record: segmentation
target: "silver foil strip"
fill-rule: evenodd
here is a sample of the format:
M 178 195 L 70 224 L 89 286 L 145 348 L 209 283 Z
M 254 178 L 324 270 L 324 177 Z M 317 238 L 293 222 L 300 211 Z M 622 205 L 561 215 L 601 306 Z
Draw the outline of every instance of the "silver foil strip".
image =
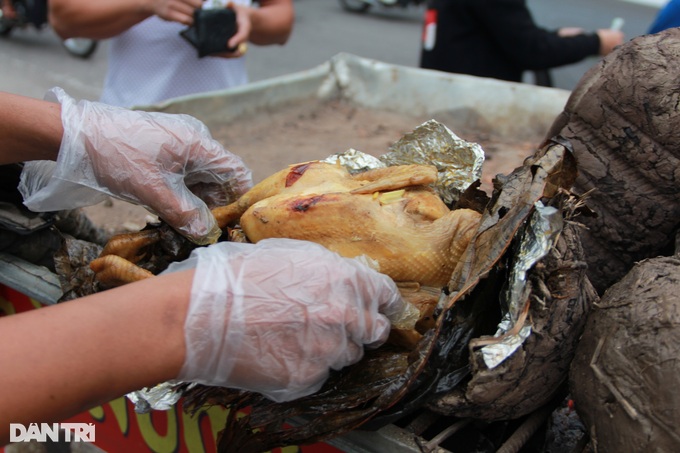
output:
M 499 338 L 499 342 L 484 346 L 481 351 L 484 362 L 488 369 L 493 369 L 514 353 L 531 334 L 531 326 L 525 323 L 521 327 L 516 325 L 519 321 L 526 322 L 520 317 L 529 301 L 529 297 L 531 289 L 527 284 L 527 273 L 536 263 L 545 256 L 555 244 L 563 227 L 563 218 L 560 211 L 553 207 L 545 206 L 539 201 L 535 205 L 535 210 L 522 237 L 513 268 L 510 275 L 508 289 L 505 296 L 507 311 L 499 324 L 495 337 Z M 514 331 L 518 331 L 513 334 L 507 334 Z

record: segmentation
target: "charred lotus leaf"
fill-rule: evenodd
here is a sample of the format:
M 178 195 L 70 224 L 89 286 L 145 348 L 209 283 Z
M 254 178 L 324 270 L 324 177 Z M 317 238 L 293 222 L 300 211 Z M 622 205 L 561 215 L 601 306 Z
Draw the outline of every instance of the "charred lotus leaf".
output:
M 103 246 L 109 238 L 102 229 L 94 225 L 82 209 L 74 209 L 70 210 L 66 210 L 55 213 L 55 218 L 54 225 L 61 233 L 71 236 L 77 239 L 98 244 Z
M 532 333 L 517 351 L 495 368 L 488 368 L 482 358 L 477 339 L 473 339 L 470 344 L 471 364 L 471 378 L 463 385 L 429 403 L 428 407 L 435 412 L 459 417 L 489 420 L 506 420 L 521 417 L 548 403 L 566 382 L 570 363 L 586 321 L 586 316 L 597 295 L 585 276 L 586 267 L 576 225 L 567 224 L 556 245 L 531 271 L 528 279 L 531 286 L 529 316 L 532 326 Z
M 680 29 L 671 29 L 661 33 L 639 37 L 621 46 L 588 72 L 574 90 L 563 112 L 553 125 L 547 136 L 561 135 L 571 142 L 580 171 L 573 190 L 580 194 L 593 190 L 589 197 L 589 206 L 597 215 L 580 219 L 587 227 L 581 234 L 589 268 L 588 277 L 600 294 L 627 273 L 637 261 L 670 253 L 674 232 L 680 223 L 680 135 L 677 128 L 680 123 Z
M 259 452 L 290 445 L 301 445 L 328 439 L 360 427 L 387 423 L 456 388 L 469 374 L 468 344 L 472 338 L 493 333 L 499 315 L 498 294 L 505 277 L 504 264 L 513 239 L 523 228 L 537 201 L 548 201 L 570 186 L 575 176 L 575 163 L 568 148 L 552 141 L 540 151 L 531 162 L 512 173 L 484 212 L 481 224 L 461 263 L 452 275 L 448 297 L 441 308 L 435 327 L 428 331 L 413 351 L 386 347 L 368 352 L 359 363 L 336 372 L 316 394 L 287 403 L 275 403 L 247 392 L 201 386 L 187 387 L 184 392 L 186 409 L 190 411 L 206 405 L 220 405 L 230 408 L 232 414 L 247 406 L 251 414 L 242 418 L 230 417 L 222 433 L 218 447 L 219 452 Z M 292 427 L 283 426 L 292 416 L 302 421 Z
M 62 242 L 61 246 L 54 255 L 54 262 L 57 275 L 58 275 L 63 294 L 59 301 L 66 301 L 93 294 L 99 291 L 99 286 L 95 279 L 94 273 L 89 269 L 89 263 L 99 255 L 102 249 L 100 245 L 88 241 L 77 239 L 67 235 L 62 235 Z
M 675 452 L 680 450 L 680 396 L 677 391 L 680 380 L 680 257 L 677 253 L 674 257 L 658 257 L 640 262 L 619 282 L 608 289 L 589 315 L 585 330 L 573 361 L 570 376 L 570 386 L 577 411 L 588 428 L 592 443 L 598 452 L 630 453 L 647 451 Z
M 144 259 L 139 265 L 157 275 L 164 270 L 173 262 L 181 261 L 187 258 L 196 245 L 180 234 L 166 223 L 148 225 L 145 229 L 154 229 L 158 235 L 158 240 L 144 249 L 145 255 Z

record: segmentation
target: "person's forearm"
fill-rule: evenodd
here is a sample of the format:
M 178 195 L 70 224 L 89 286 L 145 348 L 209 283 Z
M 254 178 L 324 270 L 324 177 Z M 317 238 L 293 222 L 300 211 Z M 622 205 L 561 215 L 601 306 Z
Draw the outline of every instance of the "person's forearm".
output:
M 63 129 L 60 112 L 61 108 L 59 104 L 23 96 L 0 92 L 0 138 L 0 164 L 4 164 L 34 160 L 56 160 L 63 134 Z
M 183 364 L 185 352 L 184 323 L 189 302 L 193 271 L 186 271 L 164 276 L 159 276 L 76 300 L 29 312 L 0 318 L 0 330 L 3 334 L 4 345 L 0 350 L 0 442 L 3 446 L 9 438 L 9 423 L 57 422 L 132 391 L 176 378 Z
M 252 9 L 251 16 L 252 29 L 249 40 L 253 43 L 259 45 L 284 44 L 286 43 L 292 31 L 294 19 L 294 9 L 291 0 L 272 0 L 260 2 L 261 7 Z
M 84 37 L 94 39 L 106 39 L 117 35 L 152 15 L 152 10 L 145 5 L 149 2 L 136 0 L 97 1 L 83 0 L 51 0 L 48 4 L 50 25 L 61 38 Z

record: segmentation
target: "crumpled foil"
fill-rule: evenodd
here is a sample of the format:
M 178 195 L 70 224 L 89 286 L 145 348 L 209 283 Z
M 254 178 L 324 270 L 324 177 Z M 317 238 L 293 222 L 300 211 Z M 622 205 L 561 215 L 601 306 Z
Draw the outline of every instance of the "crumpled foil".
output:
M 463 140 L 442 124 L 433 119 L 422 124 L 393 144 L 388 152 L 378 158 L 354 149 L 329 156 L 324 162 L 334 163 L 338 162 L 353 173 L 394 165 L 419 164 L 435 165 L 438 169 L 439 177 L 435 188 L 443 201 L 451 206 L 465 189 L 481 177 L 482 165 L 484 161 L 484 152 L 479 144 Z M 178 382 L 161 384 L 129 393 L 127 397 L 134 403 L 136 412 L 143 413 L 153 410 L 167 410 L 173 406 L 181 396 L 172 389 Z M 410 326 L 416 322 L 419 315 L 416 307 L 408 307 L 400 313 L 386 314 L 393 324 L 403 327 Z
M 346 168 L 352 174 L 359 173 L 367 170 L 385 167 L 387 166 L 378 158 L 355 149 L 351 148 L 343 153 L 334 154 L 323 160 L 323 162 L 332 163 L 338 163 Z
M 436 166 L 439 172 L 437 185 L 437 189 L 444 202 L 450 205 L 457 200 L 461 193 L 476 180 L 480 179 L 485 156 L 483 150 L 479 144 L 463 140 L 444 125 L 434 120 L 430 120 L 424 123 L 396 142 L 390 148 L 390 152 L 380 157 L 381 161 L 388 165 L 419 164 L 430 164 Z
M 150 412 L 152 410 L 170 410 L 178 401 L 182 395 L 173 388 L 180 383 L 175 381 L 170 381 L 158 384 L 153 387 L 147 387 L 127 394 L 128 399 L 134 404 L 135 412 L 141 414 Z
M 434 120 L 429 120 L 405 135 L 391 146 L 389 152 L 377 158 L 354 149 L 331 156 L 323 161 L 333 163 L 338 162 L 347 168 L 352 173 L 395 165 L 420 164 L 435 165 L 438 170 L 438 179 L 435 188 L 445 203 L 451 206 L 472 183 L 481 178 L 482 168 L 484 161 L 484 152 L 479 144 L 463 140 L 444 125 Z
M 529 301 L 530 289 L 527 285 L 527 272 L 542 258 L 547 255 L 556 242 L 563 227 L 563 218 L 560 211 L 553 207 L 546 207 L 540 201 L 535 204 L 535 210 L 522 237 L 513 268 L 510 275 L 508 288 L 505 296 L 507 311 L 499 324 L 495 337 L 500 338 L 499 342 L 484 346 L 481 351 L 484 362 L 488 369 L 493 369 L 514 353 L 531 334 L 531 326 L 524 324 L 520 327 L 517 323 L 524 320 L 520 319 L 521 315 Z M 516 330 L 516 333 L 507 334 Z

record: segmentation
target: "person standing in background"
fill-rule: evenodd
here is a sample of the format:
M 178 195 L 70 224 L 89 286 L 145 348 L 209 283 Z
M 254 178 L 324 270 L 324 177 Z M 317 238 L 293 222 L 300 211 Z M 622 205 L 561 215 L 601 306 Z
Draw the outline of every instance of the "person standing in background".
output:
M 543 70 L 578 62 L 589 56 L 598 55 L 605 56 L 624 41 L 624 35 L 620 30 L 602 29 L 590 34 L 579 28 L 568 27 L 553 31 L 537 26 L 524 0 L 431 0 L 426 11 L 420 60 L 420 67 L 430 69 L 517 82 L 521 82 L 525 70 Z
M 669 28 L 680 27 L 680 0 L 670 0 L 659 12 L 649 29 L 647 34 L 654 34 Z
M 126 107 L 153 104 L 175 97 L 238 86 L 248 82 L 243 43 L 249 42 L 258 45 L 282 45 L 286 43 L 293 29 L 294 11 L 292 0 L 259 0 L 255 6 L 251 0 L 234 0 L 227 3 L 236 11 L 237 32 L 225 45 L 225 52 L 214 56 L 199 58 L 195 49 L 180 36 L 180 32 L 193 24 L 193 11 L 211 2 L 196 0 L 156 0 L 141 3 L 135 0 L 120 0 L 100 2 L 85 0 L 50 0 L 49 5 L 49 22 L 61 39 L 83 37 L 95 39 L 110 39 L 108 68 L 100 101 L 107 104 Z M 226 6 L 227 0 L 221 0 L 220 5 Z

